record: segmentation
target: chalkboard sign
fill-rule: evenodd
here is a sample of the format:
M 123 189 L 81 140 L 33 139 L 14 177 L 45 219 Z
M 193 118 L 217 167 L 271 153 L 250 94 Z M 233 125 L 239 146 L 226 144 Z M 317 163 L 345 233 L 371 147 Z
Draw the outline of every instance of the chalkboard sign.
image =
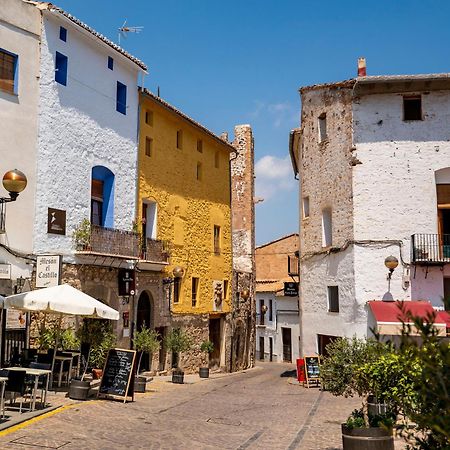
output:
M 320 382 L 319 356 L 305 356 L 304 359 L 305 363 L 305 367 L 307 386 L 309 387 L 310 383 L 314 383 L 319 384 Z
M 109 350 L 105 364 L 99 390 L 99 396 L 123 397 L 126 402 L 127 397 L 132 397 L 134 400 L 134 367 L 136 352 L 133 350 L 120 349 L 117 348 Z

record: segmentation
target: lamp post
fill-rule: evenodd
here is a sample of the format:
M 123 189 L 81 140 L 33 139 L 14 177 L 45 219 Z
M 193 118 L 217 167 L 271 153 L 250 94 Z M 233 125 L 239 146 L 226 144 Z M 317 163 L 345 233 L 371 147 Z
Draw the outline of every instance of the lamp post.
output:
M 385 265 L 389 270 L 387 277 L 388 281 L 388 292 L 390 292 L 390 284 L 393 272 L 398 265 L 398 259 L 392 255 L 387 257 L 386 258 L 384 262 Z
M 27 179 L 25 175 L 20 170 L 15 169 L 9 171 L 4 174 L 3 179 L 3 186 L 8 193 L 9 193 L 9 197 L 0 197 L 0 232 L 4 233 L 5 231 L 6 207 L 6 203 L 16 201 L 19 194 L 21 192 L 26 188 L 27 184 Z

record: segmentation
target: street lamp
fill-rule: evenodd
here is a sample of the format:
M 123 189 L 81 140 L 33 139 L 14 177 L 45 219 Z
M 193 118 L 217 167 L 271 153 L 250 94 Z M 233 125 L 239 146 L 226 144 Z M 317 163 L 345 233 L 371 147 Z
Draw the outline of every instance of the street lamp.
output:
M 393 272 L 398 265 L 398 259 L 394 256 L 387 256 L 384 262 L 385 265 L 389 270 L 387 278 L 388 280 L 388 292 L 390 292 L 390 284 Z
M 5 232 L 6 207 L 6 203 L 16 201 L 19 194 L 21 192 L 26 188 L 27 184 L 27 179 L 25 175 L 20 171 L 16 169 L 8 171 L 4 174 L 3 179 L 3 186 L 8 193 L 9 193 L 9 197 L 0 197 L 0 232 Z
M 240 293 L 240 297 L 245 301 L 250 297 L 250 293 L 249 289 L 243 289 Z

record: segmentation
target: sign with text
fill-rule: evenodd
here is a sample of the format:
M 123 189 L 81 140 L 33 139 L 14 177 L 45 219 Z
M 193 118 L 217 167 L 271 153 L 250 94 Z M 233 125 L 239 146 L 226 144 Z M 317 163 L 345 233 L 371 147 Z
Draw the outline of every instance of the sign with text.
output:
M 299 295 L 298 288 L 299 287 L 297 282 L 284 282 L 284 296 L 296 297 Z
M 118 269 L 118 286 L 119 296 L 127 296 L 135 294 L 135 271 L 130 269 Z
M 5 309 L 6 315 L 6 321 L 5 325 L 6 329 L 26 329 L 26 313 L 22 311 L 11 309 Z
M 11 265 L 9 264 L 0 264 L 0 279 L 11 279 Z
M 66 211 L 52 208 L 48 208 L 48 226 L 47 233 L 52 234 L 66 235 Z
M 37 256 L 36 271 L 36 288 L 47 287 L 51 287 L 56 286 L 60 283 L 61 263 L 61 255 L 47 255 L 43 256 Z
M 320 370 L 319 363 L 320 365 L 320 360 L 319 356 L 304 356 L 305 365 L 304 363 L 306 378 L 308 389 L 311 383 L 319 385 L 320 383 Z

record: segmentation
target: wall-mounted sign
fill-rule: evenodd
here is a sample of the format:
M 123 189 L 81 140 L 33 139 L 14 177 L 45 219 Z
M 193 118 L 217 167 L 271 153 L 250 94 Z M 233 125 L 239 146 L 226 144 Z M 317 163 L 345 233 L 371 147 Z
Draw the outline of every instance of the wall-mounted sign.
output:
M 0 279 L 11 279 L 11 265 L 9 264 L 0 264 Z
M 52 208 L 48 208 L 48 226 L 47 233 L 51 234 L 66 235 L 66 211 Z
M 51 287 L 56 286 L 60 283 L 61 263 L 61 255 L 46 255 L 37 257 L 36 272 L 36 287 Z
M 26 329 L 26 313 L 18 310 L 10 309 L 6 309 L 6 325 L 5 323 L 6 329 Z
M 135 294 L 135 271 L 128 269 L 119 269 L 118 274 L 118 286 L 119 296 L 127 296 Z
M 298 283 L 296 282 L 284 282 L 284 296 L 296 297 L 299 295 L 298 288 Z

